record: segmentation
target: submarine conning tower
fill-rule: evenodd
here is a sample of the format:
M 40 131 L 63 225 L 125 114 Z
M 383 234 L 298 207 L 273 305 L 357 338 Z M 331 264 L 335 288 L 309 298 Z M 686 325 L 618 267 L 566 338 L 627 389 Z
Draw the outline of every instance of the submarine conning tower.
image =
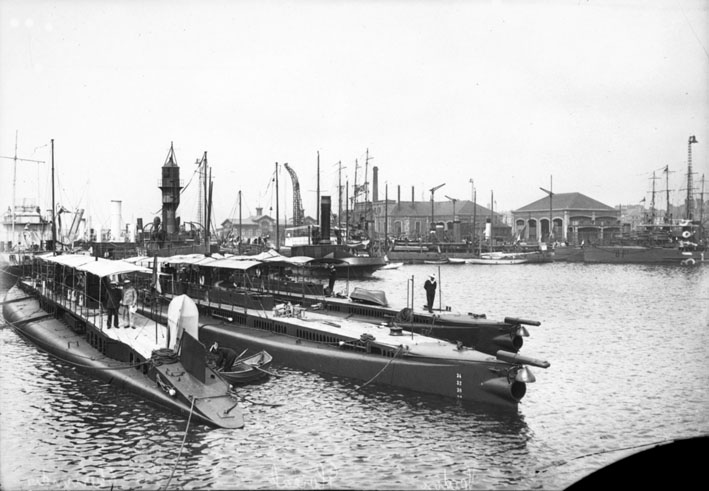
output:
M 178 229 L 176 211 L 179 205 L 180 199 L 180 193 L 183 186 L 180 180 L 180 170 L 176 158 L 172 142 L 166 159 L 162 169 L 162 177 L 159 187 L 162 192 L 162 217 L 163 229 L 169 239 L 178 233 Z

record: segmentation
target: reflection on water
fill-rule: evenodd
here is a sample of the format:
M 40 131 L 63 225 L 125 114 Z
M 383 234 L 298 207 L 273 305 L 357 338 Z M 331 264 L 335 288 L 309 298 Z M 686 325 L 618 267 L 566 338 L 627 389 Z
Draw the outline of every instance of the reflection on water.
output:
M 246 413 L 246 427 L 241 430 L 212 429 L 201 425 L 191 425 L 178 461 L 187 420 L 146 403 L 51 358 L 17 336 L 10 328 L 0 329 L 0 485 L 5 489 L 160 488 L 166 485 L 177 462 L 171 488 L 254 489 L 332 488 L 407 489 L 559 489 L 649 443 L 709 432 L 709 328 L 709 268 L 565 264 L 515 266 L 408 266 L 378 273 L 373 280 L 337 284 L 336 289 L 358 286 L 385 290 L 391 304 L 406 306 L 408 280 L 413 276 L 416 305 L 424 303 L 423 280 L 429 272 L 440 273 L 442 303 L 464 312 L 487 313 L 489 317 L 518 316 L 542 321 L 541 327 L 531 327 L 522 352 L 551 362 L 549 370 L 532 369 L 537 377 L 517 411 L 500 413 L 426 395 L 373 385 L 360 389 L 361 382 L 274 365 L 281 377 L 239 390 Z

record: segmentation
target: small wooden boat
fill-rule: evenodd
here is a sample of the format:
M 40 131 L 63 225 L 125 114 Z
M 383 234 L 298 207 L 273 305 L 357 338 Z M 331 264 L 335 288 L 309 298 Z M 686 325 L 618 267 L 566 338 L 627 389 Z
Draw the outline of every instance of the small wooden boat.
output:
M 358 287 L 357 286 L 350 295 L 350 299 L 355 302 L 387 307 L 388 303 L 385 292 L 380 290 L 370 290 Z
M 452 257 L 447 259 L 450 264 L 464 264 L 466 263 L 466 259 L 464 258 L 454 258 Z
M 466 260 L 466 263 L 471 264 L 487 264 L 502 265 L 523 264 L 528 262 L 528 257 L 520 253 L 514 253 L 495 252 L 491 253 L 482 253 L 479 258 L 471 258 Z
M 438 259 L 434 260 L 424 260 L 423 263 L 426 264 L 435 264 L 439 265 L 442 264 L 446 264 L 450 261 L 447 259 Z
M 501 265 L 510 265 L 523 264 L 528 262 L 528 260 L 523 258 L 515 258 L 493 257 L 489 257 L 487 258 L 474 258 L 466 259 L 466 264 L 478 264 Z
M 268 370 L 273 360 L 272 356 L 267 352 L 263 350 L 253 355 L 243 358 L 239 358 L 233 363 L 231 371 L 227 372 L 219 372 L 222 378 L 233 385 L 253 382 L 269 375 L 274 374 Z

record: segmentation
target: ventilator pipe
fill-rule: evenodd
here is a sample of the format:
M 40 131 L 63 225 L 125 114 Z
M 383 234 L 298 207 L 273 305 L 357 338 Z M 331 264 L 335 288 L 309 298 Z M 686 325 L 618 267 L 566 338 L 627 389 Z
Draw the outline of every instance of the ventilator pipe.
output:
M 509 382 L 506 377 L 500 377 L 498 378 L 490 379 L 482 383 L 481 385 L 484 390 L 506 400 L 519 403 L 526 393 L 526 383 L 515 381 Z
M 517 353 L 507 352 L 509 351 L 498 350 L 495 357 L 499 360 L 517 365 L 529 365 L 538 367 L 543 368 L 547 368 L 551 365 L 548 361 L 540 360 Z

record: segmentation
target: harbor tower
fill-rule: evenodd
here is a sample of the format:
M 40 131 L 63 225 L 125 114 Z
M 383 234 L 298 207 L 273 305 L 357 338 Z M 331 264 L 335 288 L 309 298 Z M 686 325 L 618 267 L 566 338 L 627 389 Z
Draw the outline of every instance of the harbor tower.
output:
M 180 179 L 180 170 L 177 163 L 172 142 L 165 162 L 162 168 L 162 177 L 159 187 L 162 192 L 162 228 L 168 240 L 174 237 L 178 232 L 179 228 L 176 216 L 176 211 L 179 205 L 182 186 Z

